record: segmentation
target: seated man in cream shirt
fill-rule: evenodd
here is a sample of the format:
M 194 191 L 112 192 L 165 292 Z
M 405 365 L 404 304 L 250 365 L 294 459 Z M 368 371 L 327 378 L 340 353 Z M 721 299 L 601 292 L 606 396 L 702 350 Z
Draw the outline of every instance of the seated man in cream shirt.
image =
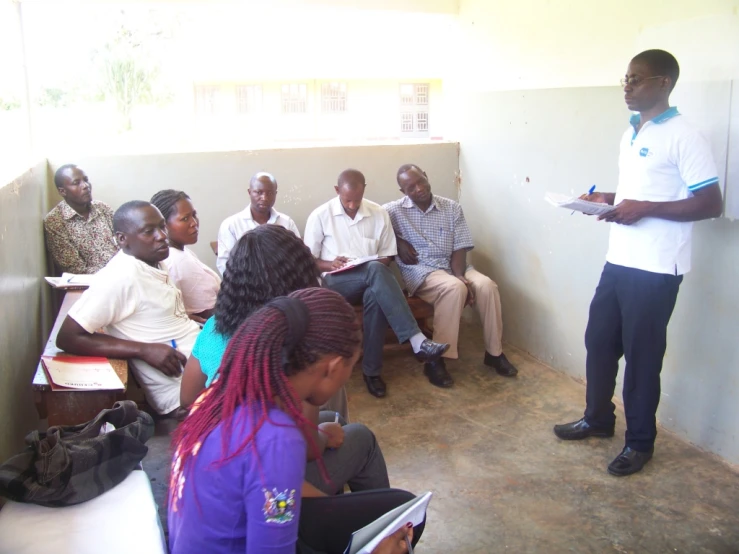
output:
M 273 224 L 281 226 L 291 231 L 300 239 L 300 232 L 292 219 L 274 209 L 277 193 L 277 183 L 274 177 L 270 173 L 261 172 L 255 174 L 250 180 L 248 192 L 251 202 L 244 210 L 225 219 L 220 226 L 218 234 L 218 249 L 216 265 L 222 276 L 225 273 L 228 259 L 231 251 L 239 240 L 246 232 L 264 224 Z
M 199 326 L 187 316 L 180 291 L 171 281 L 164 263 L 169 254 L 169 246 L 164 218 L 157 208 L 147 202 L 132 201 L 122 205 L 114 214 L 113 225 L 116 238 L 121 249 L 98 273 L 94 283 L 71 308 L 58 334 L 57 346 L 67 352 L 81 355 L 128 359 L 151 407 L 159 414 L 171 414 L 180 408 L 179 396 L 182 368 L 187 360 L 199 331 Z
M 426 338 L 421 332 L 398 283 L 388 266 L 397 251 L 394 233 L 388 214 L 376 203 L 362 199 L 366 185 L 364 175 L 357 170 L 349 169 L 340 174 L 335 189 L 337 197 L 316 209 L 308 218 L 304 240 L 317 260 L 318 269 L 323 273 L 323 285 L 340 293 L 351 303 L 363 305 L 364 350 L 363 363 L 364 379 L 370 394 L 379 398 L 386 396 L 386 385 L 380 376 L 385 333 L 389 323 L 401 343 L 409 340 L 418 359 L 425 362 L 436 362 L 450 345 L 436 343 Z M 350 259 L 377 255 L 378 259 L 334 274 L 328 273 L 342 268 Z

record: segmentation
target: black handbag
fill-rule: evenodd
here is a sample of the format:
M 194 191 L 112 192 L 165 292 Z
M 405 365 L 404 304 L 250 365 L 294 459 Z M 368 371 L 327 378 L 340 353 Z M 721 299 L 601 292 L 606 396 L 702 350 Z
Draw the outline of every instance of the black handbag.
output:
M 17 502 L 32 503 L 49 507 L 58 507 L 78 504 L 96 497 L 119 484 L 138 466 L 149 450 L 145 444 L 154 433 L 154 422 L 150 415 L 139 410 L 133 401 L 118 401 L 111 409 L 103 410 L 90 422 L 74 426 L 51 426 L 44 434 L 34 430 L 24 438 L 27 446 L 25 451 L 11 458 L 0 466 L 0 495 Z M 99 433 L 107 422 L 116 428 L 104 434 Z

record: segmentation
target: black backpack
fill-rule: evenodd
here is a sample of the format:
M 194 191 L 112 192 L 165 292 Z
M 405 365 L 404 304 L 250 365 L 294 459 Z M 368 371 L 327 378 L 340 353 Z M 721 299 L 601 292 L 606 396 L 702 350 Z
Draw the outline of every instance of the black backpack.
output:
M 112 409 L 103 410 L 90 422 L 74 426 L 51 426 L 44 434 L 34 430 L 25 437 L 26 450 L 10 459 L 0 466 L 0 495 L 17 502 L 32 503 L 49 507 L 58 507 L 78 504 L 96 497 L 119 484 L 138 466 L 148 451 L 146 443 L 154 432 L 154 422 L 150 415 L 139 410 L 133 401 L 117 401 Z M 107 422 L 116 428 L 101 435 L 100 430 Z

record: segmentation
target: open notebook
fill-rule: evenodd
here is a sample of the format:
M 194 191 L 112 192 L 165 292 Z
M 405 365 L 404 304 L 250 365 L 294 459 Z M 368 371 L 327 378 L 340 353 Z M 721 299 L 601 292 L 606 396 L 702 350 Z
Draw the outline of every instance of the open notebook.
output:
M 354 532 L 344 554 L 370 554 L 383 539 L 394 533 L 409 522 L 416 526 L 423 522 L 432 493 L 427 492 L 390 511 L 358 531 Z
M 80 356 L 42 356 L 41 360 L 52 390 L 124 390 L 124 386 L 107 358 Z

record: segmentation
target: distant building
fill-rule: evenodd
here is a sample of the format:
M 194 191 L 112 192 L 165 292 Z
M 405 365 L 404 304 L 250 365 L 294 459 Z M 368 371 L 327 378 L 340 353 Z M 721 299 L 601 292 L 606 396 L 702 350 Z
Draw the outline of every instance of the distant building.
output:
M 209 133 L 217 128 L 226 133 L 235 134 L 245 142 L 258 139 L 278 142 L 289 141 L 352 141 L 441 138 L 443 125 L 442 84 L 441 79 L 414 79 L 410 80 L 378 79 L 327 80 L 321 79 L 286 79 L 282 80 L 231 82 L 195 82 L 193 88 L 193 104 L 196 126 Z

